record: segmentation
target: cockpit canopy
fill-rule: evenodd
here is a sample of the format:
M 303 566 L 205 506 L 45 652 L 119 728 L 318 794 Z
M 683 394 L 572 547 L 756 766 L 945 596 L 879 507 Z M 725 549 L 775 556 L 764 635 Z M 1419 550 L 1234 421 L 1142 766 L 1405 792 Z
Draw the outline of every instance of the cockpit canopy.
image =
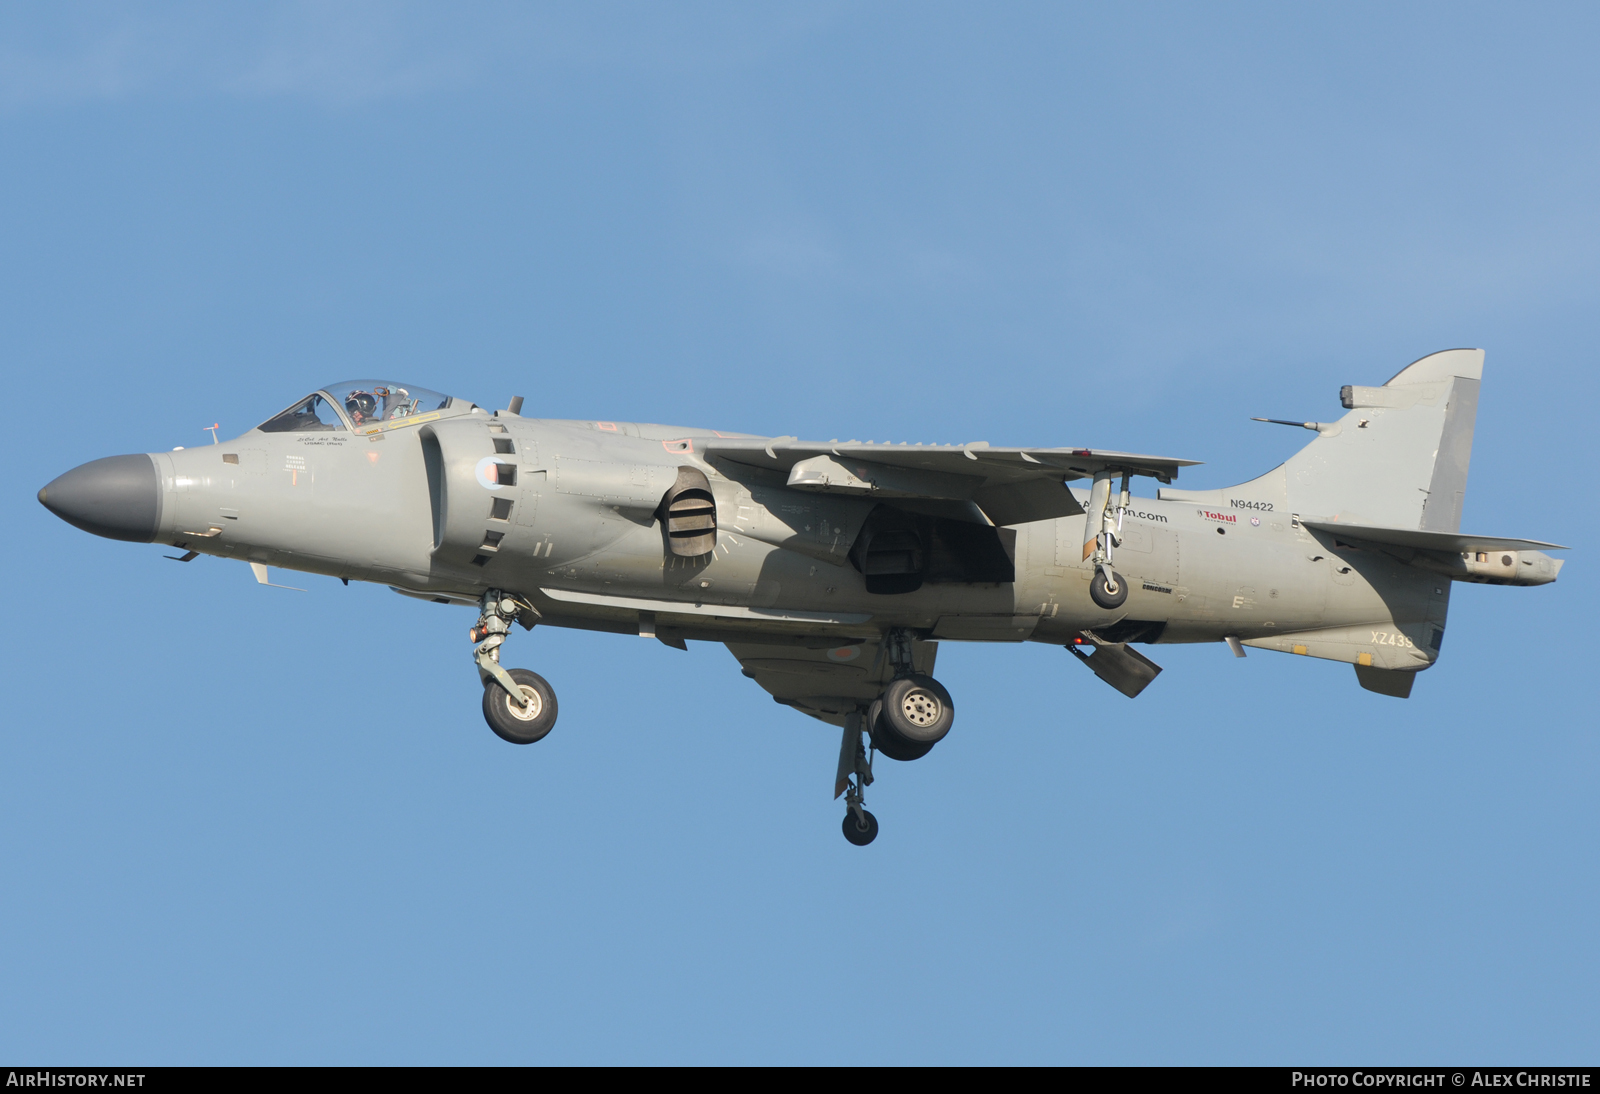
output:
M 452 401 L 450 396 L 416 386 L 381 380 L 354 380 L 331 385 L 312 394 L 258 427 L 261 432 L 321 432 L 353 429 L 364 430 L 378 425 L 447 409 Z

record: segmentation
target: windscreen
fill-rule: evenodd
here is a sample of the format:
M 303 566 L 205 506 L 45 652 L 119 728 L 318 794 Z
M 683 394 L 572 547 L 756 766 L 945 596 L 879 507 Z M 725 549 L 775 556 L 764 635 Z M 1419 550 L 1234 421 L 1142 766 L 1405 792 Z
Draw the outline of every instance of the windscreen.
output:
M 331 403 L 319 392 L 310 396 L 259 426 L 260 431 L 269 433 L 290 432 L 317 432 L 342 431 L 347 429 Z

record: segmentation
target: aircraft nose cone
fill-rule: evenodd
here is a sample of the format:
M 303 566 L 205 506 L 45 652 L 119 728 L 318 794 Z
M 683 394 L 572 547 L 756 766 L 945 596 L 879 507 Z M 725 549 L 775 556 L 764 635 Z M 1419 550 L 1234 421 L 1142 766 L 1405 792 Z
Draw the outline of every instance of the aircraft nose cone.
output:
M 108 538 L 139 542 L 152 542 L 157 528 L 160 509 L 160 486 L 155 463 L 149 455 L 139 454 L 103 458 L 78 466 L 55 479 L 39 491 L 38 500 L 58 517 L 83 530 Z

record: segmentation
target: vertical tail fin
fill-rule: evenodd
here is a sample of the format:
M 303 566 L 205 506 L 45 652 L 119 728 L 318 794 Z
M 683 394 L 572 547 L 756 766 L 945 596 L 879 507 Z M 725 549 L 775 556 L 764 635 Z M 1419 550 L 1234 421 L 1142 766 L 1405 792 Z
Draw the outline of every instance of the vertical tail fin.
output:
M 1226 490 L 1197 492 L 1162 489 L 1161 498 L 1226 505 L 1229 499 L 1272 501 L 1305 518 L 1331 520 L 1372 526 L 1458 532 L 1471 453 L 1484 352 L 1476 348 L 1436 352 L 1407 366 L 1381 387 L 1345 386 L 1340 400 L 1348 412 L 1336 422 L 1314 424 L 1319 436 L 1281 466 L 1255 480 Z
M 1428 496 L 1419 526 L 1423 530 L 1459 533 L 1474 434 L 1484 353 L 1480 350 L 1456 350 L 1434 355 L 1424 361 L 1447 355 L 1462 355 L 1467 359 L 1454 361 L 1452 376 L 1452 387 L 1446 398 L 1446 413 L 1433 467 Z
M 1484 354 L 1482 350 L 1460 349 L 1436 353 L 1414 362 L 1380 388 L 1350 386 L 1341 390 L 1341 402 L 1350 411 L 1286 464 L 1288 497 L 1298 510 L 1370 525 L 1447 532 L 1458 532 L 1470 460 Z

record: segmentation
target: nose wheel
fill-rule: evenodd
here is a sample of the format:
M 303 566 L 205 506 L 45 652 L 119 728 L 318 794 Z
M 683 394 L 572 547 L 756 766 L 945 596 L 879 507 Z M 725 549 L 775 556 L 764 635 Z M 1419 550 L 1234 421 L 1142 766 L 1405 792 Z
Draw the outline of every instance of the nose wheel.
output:
M 513 595 L 491 589 L 482 597 L 479 621 L 468 634 L 475 644 L 474 656 L 484 688 L 483 714 L 491 730 L 502 739 L 515 744 L 530 744 L 545 738 L 556 723 L 558 707 L 554 691 L 543 677 L 527 669 L 504 669 L 499 662 L 500 651 L 513 622 L 521 621 L 529 628 L 538 614 L 531 605 Z
M 554 726 L 558 711 L 556 697 L 548 682 L 534 672 L 524 669 L 510 669 L 505 672 L 518 687 L 518 698 L 513 699 L 498 679 L 491 678 L 485 685 L 483 704 L 484 717 L 490 728 L 502 739 L 514 744 L 531 744 L 544 738 Z

